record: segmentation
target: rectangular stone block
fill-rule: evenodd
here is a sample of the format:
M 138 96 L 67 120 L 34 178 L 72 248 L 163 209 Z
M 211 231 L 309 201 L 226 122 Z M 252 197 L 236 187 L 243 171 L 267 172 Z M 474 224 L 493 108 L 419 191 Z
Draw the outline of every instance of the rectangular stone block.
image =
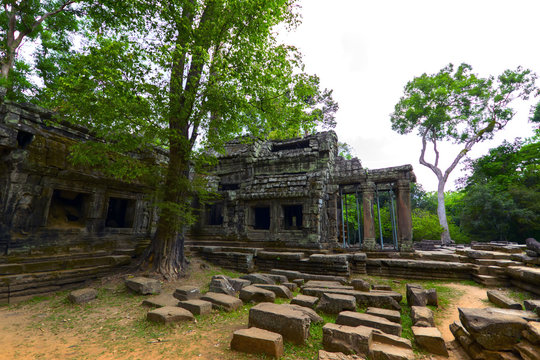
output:
M 310 320 L 309 316 L 300 311 L 294 309 L 286 305 L 267 303 L 260 303 L 249 310 L 249 327 L 255 327 L 278 333 L 282 335 L 284 339 L 297 344 L 303 345 L 309 335 Z
M 233 333 L 233 338 L 231 342 L 231 349 L 234 350 L 248 353 L 261 354 L 266 354 L 278 358 L 283 355 L 284 351 L 283 344 L 283 338 L 281 334 L 276 333 L 254 327 L 238 330 Z

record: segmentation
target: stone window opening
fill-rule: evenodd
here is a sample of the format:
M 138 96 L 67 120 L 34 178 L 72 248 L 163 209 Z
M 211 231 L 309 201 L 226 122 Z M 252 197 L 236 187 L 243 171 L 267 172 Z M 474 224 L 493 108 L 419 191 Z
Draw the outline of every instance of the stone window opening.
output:
M 270 228 L 270 220 L 271 222 L 270 213 L 270 207 L 268 206 L 259 206 L 257 207 L 253 207 L 253 228 L 257 230 L 269 230 Z
M 207 224 L 210 225 L 222 225 L 223 223 L 223 204 L 221 203 L 215 203 L 207 206 Z
M 88 194 L 65 190 L 55 189 L 51 198 L 51 202 L 49 208 L 49 212 L 47 220 L 47 227 L 60 228 L 84 227 L 86 222 L 86 210 L 88 199 Z
M 303 216 L 302 205 L 283 205 L 283 221 L 284 221 L 283 225 L 286 230 L 298 230 L 302 229 Z
M 113 197 L 109 197 L 108 207 L 106 221 L 105 226 L 112 228 L 132 228 L 134 220 L 136 200 L 130 199 Z
M 291 142 L 287 143 L 273 144 L 271 150 L 273 152 L 277 152 L 287 150 L 293 150 L 300 149 L 309 148 L 309 140 L 303 140 L 299 141 Z
M 21 130 L 19 130 L 17 134 L 17 139 L 18 147 L 22 149 L 26 149 L 29 146 L 33 139 L 34 135 L 28 132 Z

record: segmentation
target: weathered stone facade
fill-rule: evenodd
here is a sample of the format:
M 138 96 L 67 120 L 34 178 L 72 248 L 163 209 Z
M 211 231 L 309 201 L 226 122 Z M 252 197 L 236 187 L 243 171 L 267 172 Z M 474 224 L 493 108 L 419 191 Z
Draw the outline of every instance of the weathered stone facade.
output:
M 9 302 L 32 295 L 54 291 L 70 286 L 75 287 L 90 278 L 109 272 L 114 268 L 128 264 L 135 248 L 149 237 L 153 212 L 148 196 L 150 189 L 141 183 L 127 183 L 108 178 L 93 169 L 74 166 L 68 160 L 70 146 L 75 143 L 85 141 L 91 138 L 85 129 L 64 125 L 49 125 L 52 114 L 46 110 L 30 105 L 5 102 L 0 108 L 0 302 Z
M 376 191 L 391 191 L 396 194 L 397 214 L 396 228 L 399 251 L 412 251 L 412 234 L 410 200 L 410 183 L 416 181 L 411 165 L 383 169 L 365 170 L 358 159 L 346 160 L 338 155 L 337 135 L 331 131 L 283 141 L 258 141 L 247 143 L 238 140 L 227 144 L 225 155 L 221 156 L 213 174 L 212 184 L 221 197 L 219 201 L 205 207 L 199 222 L 193 229 L 190 236 L 193 241 L 207 238 L 235 241 L 247 241 L 269 247 L 298 248 L 332 248 L 344 244 L 343 235 L 346 231 L 342 226 L 342 195 L 347 194 L 357 195 L 363 208 L 363 229 L 362 244 L 365 249 L 371 250 L 377 248 L 375 232 L 373 208 Z

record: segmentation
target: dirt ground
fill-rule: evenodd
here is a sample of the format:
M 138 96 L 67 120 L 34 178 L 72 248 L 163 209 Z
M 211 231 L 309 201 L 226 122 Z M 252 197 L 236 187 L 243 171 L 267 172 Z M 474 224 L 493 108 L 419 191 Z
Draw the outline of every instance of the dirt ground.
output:
M 22 304 L 0 307 L 0 360 L 51 359 L 152 359 L 261 359 L 261 357 L 233 352 L 228 348 L 233 331 L 246 326 L 249 306 L 235 313 L 215 313 L 203 319 L 198 318 L 196 322 L 172 326 L 153 325 L 144 319 L 148 308 L 140 307 L 143 297 L 126 292 L 123 286 L 121 277 L 102 280 L 98 299 L 87 305 L 72 305 L 66 302 L 66 293 L 39 300 L 33 300 Z M 443 311 L 437 312 L 436 319 L 437 325 L 449 347 L 451 360 L 468 359 L 455 344 L 448 327 L 454 321 L 459 321 L 457 307 L 486 307 L 486 289 L 459 283 L 440 283 L 455 290 L 457 295 Z M 166 284 L 165 290 L 172 290 L 178 285 L 192 284 L 203 288 L 213 274 L 219 273 L 221 269 L 211 268 L 175 283 Z M 425 359 L 447 359 L 430 355 L 419 355 Z M 288 355 L 285 359 L 308 358 L 300 355 Z

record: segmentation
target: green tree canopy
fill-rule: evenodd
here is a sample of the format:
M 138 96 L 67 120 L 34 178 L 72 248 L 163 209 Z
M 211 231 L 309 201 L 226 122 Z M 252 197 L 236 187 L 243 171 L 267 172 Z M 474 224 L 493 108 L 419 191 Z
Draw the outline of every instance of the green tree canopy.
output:
M 525 99 L 535 90 L 536 75 L 529 70 L 519 68 L 514 71 L 507 70 L 497 77 L 482 78 L 473 73 L 470 65 L 462 64 L 456 68 L 451 63 L 436 74 L 424 74 L 415 78 L 405 86 L 404 95 L 396 105 L 391 117 L 392 129 L 401 134 L 406 134 L 416 130 L 421 139 L 421 149 L 419 162 L 430 169 L 438 178 L 438 215 L 440 224 L 445 230 L 442 235 L 443 242 L 451 241 L 444 203 L 444 188 L 450 174 L 461 160 L 476 143 L 493 137 L 494 133 L 504 128 L 514 115 L 514 111 L 509 106 L 512 101 L 518 98 Z M 437 146 L 440 141 L 450 141 L 462 147 L 446 170 L 441 169 L 439 162 L 440 155 Z M 428 161 L 425 156 L 429 143 L 432 147 L 434 154 L 434 161 Z

